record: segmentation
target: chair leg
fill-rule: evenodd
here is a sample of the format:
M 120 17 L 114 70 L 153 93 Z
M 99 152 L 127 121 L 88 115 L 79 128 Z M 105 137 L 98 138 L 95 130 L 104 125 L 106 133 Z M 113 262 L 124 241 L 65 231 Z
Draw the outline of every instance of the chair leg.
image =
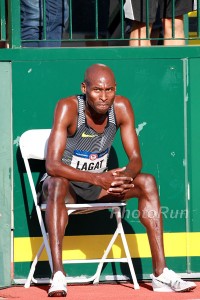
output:
M 45 228 L 44 223 L 42 216 L 41 210 L 39 206 L 37 204 L 36 208 L 39 222 L 43 238 L 44 243 L 46 250 L 50 266 L 52 272 L 53 270 L 53 266 L 51 252 L 48 239 L 48 233 L 47 233 Z
M 95 275 L 96 277 L 94 281 L 93 282 L 94 284 L 99 283 L 99 280 L 100 276 L 103 266 L 104 262 L 105 264 L 105 259 L 106 259 L 115 241 L 119 233 L 119 232 L 118 228 L 117 228 L 109 243 L 109 244 L 105 251 L 103 256 L 102 257 L 100 262 L 99 263 L 96 274 Z
M 31 283 L 31 281 L 32 281 L 36 266 L 38 262 L 40 256 L 44 248 L 44 241 L 41 246 L 32 263 L 31 268 L 29 272 L 29 274 L 24 286 L 25 288 L 29 288 Z
M 24 286 L 25 288 L 29 288 L 32 281 L 37 283 L 34 278 L 35 269 L 42 252 L 45 247 L 46 249 L 49 260 L 49 264 L 50 264 L 51 271 L 53 271 L 52 262 L 51 253 L 48 241 L 48 236 L 45 231 L 45 235 L 43 239 L 43 242 L 32 263 L 31 268 L 29 272 L 29 274 Z M 46 241 L 46 246 L 45 244 Z
M 127 242 L 124 231 L 122 224 L 121 217 L 121 212 L 119 208 L 115 208 L 115 214 L 118 225 L 119 232 L 120 232 L 124 248 L 127 259 L 127 260 L 129 267 L 133 282 L 134 286 L 134 289 L 140 289 L 140 287 L 137 280 L 135 272 L 132 261 L 130 253 Z
M 124 248 L 131 275 L 133 281 L 134 287 L 134 289 L 140 289 L 136 276 L 132 261 L 129 250 L 125 235 L 122 224 L 121 219 L 121 212 L 119 207 L 115 207 L 117 208 L 114 208 L 117 222 L 117 228 L 108 246 L 105 251 L 103 256 L 98 266 L 96 274 L 95 273 L 96 277 L 95 280 L 92 282 L 95 284 L 99 282 L 100 275 L 106 258 L 108 255 L 116 239 L 119 234 L 121 235 L 122 241 Z

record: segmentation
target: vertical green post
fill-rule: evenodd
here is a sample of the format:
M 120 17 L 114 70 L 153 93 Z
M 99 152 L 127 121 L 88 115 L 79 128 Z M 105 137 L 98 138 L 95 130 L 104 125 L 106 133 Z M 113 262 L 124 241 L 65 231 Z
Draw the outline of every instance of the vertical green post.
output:
M 47 31 L 46 24 L 47 20 L 46 15 L 46 2 L 47 1 L 43 0 L 43 40 L 47 40 Z
M 189 32 L 189 19 L 187 14 L 185 15 L 184 16 L 184 29 L 185 39 L 185 43 L 188 44 Z
M 123 8 L 124 4 L 123 0 L 121 0 L 120 7 L 120 13 L 121 27 L 121 38 L 119 39 L 124 39 L 125 37 L 124 21 L 125 17 L 124 14 L 124 10 Z
M 95 0 L 95 39 L 98 40 L 99 38 L 99 25 L 98 21 L 99 23 L 98 8 L 98 0 Z
M 200 33 L 200 1 L 197 1 L 197 36 L 199 39 Z
M 146 0 L 146 39 L 149 39 L 150 38 L 149 29 L 149 2 L 150 1 Z
M 21 26 L 20 19 L 21 21 L 20 12 L 20 0 L 8 0 L 8 36 L 9 44 L 10 48 L 17 48 L 21 47 Z
M 0 34 L 0 39 L 3 41 L 7 40 L 6 39 L 6 17 L 5 2 L 4 0 L 0 0 L 0 20 L 1 18 L 0 31 L 1 31 Z
M 73 37 L 73 29 L 72 22 L 73 24 L 72 15 L 72 0 L 68 0 L 69 10 L 69 39 L 71 40 Z
M 0 95 L 0 134 L 1 138 L 0 149 L 0 287 L 7 286 L 11 285 L 11 271 L 12 267 L 11 244 L 12 243 L 11 236 L 12 223 L 11 219 L 12 199 L 13 192 L 12 175 L 13 171 L 12 162 L 12 106 L 11 90 L 12 88 L 11 75 L 11 64 L 7 62 L 0 62 L 0 80 L 1 84 Z

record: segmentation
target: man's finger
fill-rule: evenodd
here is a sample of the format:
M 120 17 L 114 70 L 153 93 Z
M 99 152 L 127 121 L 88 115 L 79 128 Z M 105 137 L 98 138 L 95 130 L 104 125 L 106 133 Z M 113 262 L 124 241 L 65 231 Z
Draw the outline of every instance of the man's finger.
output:
M 114 170 L 113 174 L 114 176 L 118 175 L 118 172 L 122 172 L 127 168 L 125 167 L 121 168 L 119 168 Z

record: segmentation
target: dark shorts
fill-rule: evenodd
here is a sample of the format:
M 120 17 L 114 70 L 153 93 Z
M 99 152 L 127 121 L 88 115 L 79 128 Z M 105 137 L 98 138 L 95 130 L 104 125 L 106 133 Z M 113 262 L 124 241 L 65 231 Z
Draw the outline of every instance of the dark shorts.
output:
M 174 9 L 173 6 L 173 1 L 171 0 L 149 0 L 149 7 L 148 12 L 149 10 L 149 14 L 148 19 L 147 17 L 146 12 L 147 14 L 146 0 L 131 0 L 130 3 L 130 8 L 126 3 L 124 7 L 125 9 L 125 17 L 129 19 L 145 23 L 148 20 L 150 24 L 155 23 L 157 10 L 159 9 L 160 18 L 172 18 L 174 11 L 174 16 L 178 16 L 186 14 L 191 11 L 193 10 L 193 0 L 175 0 L 174 3 Z
M 82 182 L 70 182 L 70 184 L 72 188 L 76 195 L 77 201 L 77 203 L 90 202 L 95 202 L 98 198 L 102 188 L 99 186 L 94 185 Z
M 82 182 L 78 182 L 72 181 L 74 182 L 70 182 L 71 187 L 73 190 L 76 196 L 76 199 L 77 203 L 94 202 L 98 199 L 100 193 L 102 188 L 99 186 L 94 185 L 87 183 Z M 42 185 L 44 181 L 48 176 L 46 172 L 41 179 L 38 187 L 37 192 L 40 193 L 42 188 Z M 67 198 L 65 202 L 66 204 L 67 202 Z

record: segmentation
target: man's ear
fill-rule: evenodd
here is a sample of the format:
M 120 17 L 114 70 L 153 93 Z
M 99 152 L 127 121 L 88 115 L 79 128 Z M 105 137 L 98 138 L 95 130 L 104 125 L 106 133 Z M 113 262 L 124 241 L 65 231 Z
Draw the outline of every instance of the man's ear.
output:
M 86 92 L 86 86 L 85 82 L 82 82 L 81 85 L 81 90 L 84 95 Z

